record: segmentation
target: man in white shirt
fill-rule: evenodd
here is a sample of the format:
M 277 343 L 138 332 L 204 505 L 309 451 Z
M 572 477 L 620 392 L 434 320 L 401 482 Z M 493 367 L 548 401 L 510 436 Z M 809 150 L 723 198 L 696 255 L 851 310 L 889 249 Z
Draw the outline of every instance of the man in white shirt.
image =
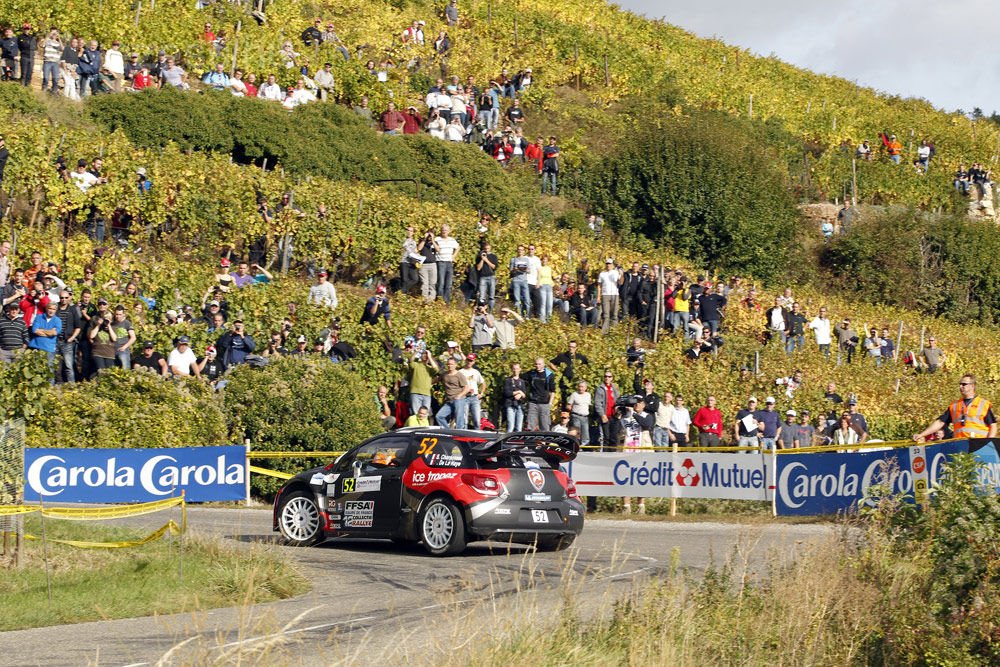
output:
M 829 359 L 830 354 L 831 336 L 832 328 L 831 323 L 827 315 L 827 307 L 820 307 L 818 316 L 809 323 L 808 328 L 813 330 L 819 350 Z
M 314 81 L 319 91 L 321 101 L 326 101 L 328 96 L 333 90 L 335 81 L 332 72 L 332 63 L 326 62 L 323 67 L 315 74 Z
M 688 445 L 689 430 L 691 425 L 691 419 L 689 411 L 684 405 L 684 400 L 683 396 L 678 395 L 675 400 L 675 405 L 669 421 L 669 441 L 672 443 L 676 442 L 677 446 L 683 447 Z
M 499 319 L 495 319 L 494 324 L 494 333 L 497 348 L 504 350 L 509 349 L 515 349 L 515 326 L 523 322 L 523 318 L 515 311 L 505 307 L 500 309 L 499 314 Z
M 436 256 L 437 266 L 437 296 L 443 299 L 445 303 L 450 305 L 454 274 L 454 264 L 460 251 L 460 246 L 456 239 L 450 236 L 450 225 L 444 224 L 441 228 L 441 234 L 434 239 L 437 246 Z
M 94 174 L 87 170 L 87 162 L 83 159 L 78 160 L 76 171 L 71 172 L 70 177 L 73 182 L 81 191 L 85 193 L 94 185 L 98 183 L 99 179 Z
M 526 275 L 526 280 L 530 292 L 531 302 L 534 306 L 535 314 L 540 314 L 541 310 L 541 297 L 539 291 L 538 279 L 541 266 L 540 258 L 535 253 L 536 250 L 534 245 L 529 245 L 527 255 L 528 263 L 528 267 Z M 532 316 L 531 311 L 528 316 Z
M 623 273 L 615 266 L 613 258 L 607 258 L 606 267 L 598 276 L 598 298 L 601 304 L 603 321 L 602 326 L 602 333 L 607 334 L 611 326 L 617 323 L 619 306 L 619 286 L 623 280 Z
M 481 422 L 481 400 L 485 393 L 485 381 L 479 370 L 475 368 L 477 354 L 471 353 L 466 356 L 464 367 L 458 370 L 465 378 L 472 390 L 466 398 L 466 414 L 471 418 L 473 430 L 479 430 Z M 467 424 L 456 424 L 456 428 L 465 428 Z
M 326 270 L 321 270 L 318 274 L 318 280 L 317 284 L 310 287 L 309 298 L 309 302 L 317 305 L 326 306 L 332 309 L 336 309 L 338 304 L 338 300 L 335 287 L 328 280 L 328 274 Z
M 280 85 L 276 84 L 276 76 L 272 74 L 268 76 L 266 83 L 260 86 L 258 93 L 258 97 L 269 100 L 281 102 L 284 98 L 284 93 Z
M 170 352 L 167 362 L 171 372 L 175 375 L 180 376 L 188 376 L 192 375 L 200 377 L 197 365 L 197 359 L 194 353 L 190 348 L 190 338 L 187 336 L 181 336 L 178 340 L 175 348 Z
M 104 72 L 112 77 L 110 84 L 114 92 L 120 92 L 122 81 L 124 77 L 125 64 L 123 55 L 120 51 L 120 41 L 113 41 L 110 49 L 106 50 L 103 60 L 103 68 Z

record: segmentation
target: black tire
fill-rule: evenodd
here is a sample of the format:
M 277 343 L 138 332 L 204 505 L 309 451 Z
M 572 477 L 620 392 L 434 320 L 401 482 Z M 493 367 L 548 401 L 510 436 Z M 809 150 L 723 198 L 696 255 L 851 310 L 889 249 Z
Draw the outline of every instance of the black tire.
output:
M 542 535 L 538 536 L 535 542 L 536 548 L 540 551 L 552 552 L 565 550 L 573 544 L 576 538 L 576 534 L 570 533 L 571 534 L 553 535 Z
M 431 554 L 437 556 L 450 556 L 462 553 L 466 546 L 465 527 L 462 514 L 453 502 L 449 498 L 439 497 L 429 501 L 421 512 L 419 522 L 419 535 L 425 549 Z
M 282 498 L 278 513 L 278 524 L 279 530 L 286 543 L 291 546 L 311 546 L 322 540 L 322 518 L 312 494 L 298 489 L 289 493 Z

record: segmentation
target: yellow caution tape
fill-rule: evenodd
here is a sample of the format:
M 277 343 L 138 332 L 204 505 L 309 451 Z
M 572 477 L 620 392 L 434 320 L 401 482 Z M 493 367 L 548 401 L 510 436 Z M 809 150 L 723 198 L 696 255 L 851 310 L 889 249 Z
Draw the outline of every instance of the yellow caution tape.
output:
M 323 451 L 301 452 L 264 452 L 250 451 L 247 458 L 306 458 L 329 457 L 338 457 L 344 453 L 343 451 Z
M 43 516 L 69 520 L 107 520 L 153 513 L 179 505 L 183 507 L 185 503 L 184 496 L 162 500 L 128 505 L 97 507 L 47 507 L 36 505 L 12 505 L 0 506 L 0 516 L 18 515 L 36 512 L 41 512 Z
M 255 466 L 249 466 L 250 472 L 274 477 L 279 479 L 286 480 L 291 479 L 294 475 L 286 473 L 263 468 Z
M 152 533 L 141 539 L 129 541 L 101 542 L 94 542 L 75 540 L 66 540 L 46 538 L 45 541 L 57 544 L 61 544 L 85 549 L 106 548 L 128 548 L 141 546 L 159 539 L 168 534 L 173 535 L 179 535 L 184 532 L 184 528 L 176 524 L 172 519 L 167 523 Z M 42 540 L 37 536 L 25 534 L 24 538 L 32 540 Z

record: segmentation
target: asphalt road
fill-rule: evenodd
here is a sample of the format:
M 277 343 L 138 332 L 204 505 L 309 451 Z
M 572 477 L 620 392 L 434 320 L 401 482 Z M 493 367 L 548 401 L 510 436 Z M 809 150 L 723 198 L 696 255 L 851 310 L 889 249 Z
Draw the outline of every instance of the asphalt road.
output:
M 146 665 L 167 664 L 319 664 L 432 663 L 435 652 L 449 649 L 441 636 L 490 634 L 490 626 L 513 614 L 558 613 L 557 602 L 571 594 L 584 609 L 599 609 L 646 579 L 675 567 L 694 575 L 729 558 L 752 575 L 774 557 L 791 557 L 805 544 L 827 538 L 833 529 L 823 525 L 684 523 L 590 520 L 573 548 L 561 553 L 537 553 L 532 548 L 474 542 L 462 557 L 442 559 L 427 556 L 420 546 L 398 546 L 388 541 L 332 540 L 318 547 L 303 549 L 273 546 L 290 552 L 315 584 L 312 591 L 298 598 L 255 606 L 0 633 L 0 662 L 5 665 Z M 188 515 L 191 530 L 248 543 L 276 544 L 268 510 L 193 508 Z M 162 523 L 162 517 L 151 517 L 148 524 Z

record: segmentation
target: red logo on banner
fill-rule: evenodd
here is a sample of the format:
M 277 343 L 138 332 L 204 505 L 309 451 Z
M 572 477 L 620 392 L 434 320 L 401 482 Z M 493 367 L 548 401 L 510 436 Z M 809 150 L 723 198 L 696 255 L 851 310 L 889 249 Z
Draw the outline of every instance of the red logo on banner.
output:
M 700 477 L 697 473 L 695 466 L 692 460 L 689 458 L 684 460 L 680 467 L 676 480 L 679 486 L 685 486 L 692 487 L 697 486 L 700 482 Z
M 923 473 L 925 469 L 925 459 L 920 456 L 916 456 L 912 461 L 912 468 L 913 472 L 918 473 Z

